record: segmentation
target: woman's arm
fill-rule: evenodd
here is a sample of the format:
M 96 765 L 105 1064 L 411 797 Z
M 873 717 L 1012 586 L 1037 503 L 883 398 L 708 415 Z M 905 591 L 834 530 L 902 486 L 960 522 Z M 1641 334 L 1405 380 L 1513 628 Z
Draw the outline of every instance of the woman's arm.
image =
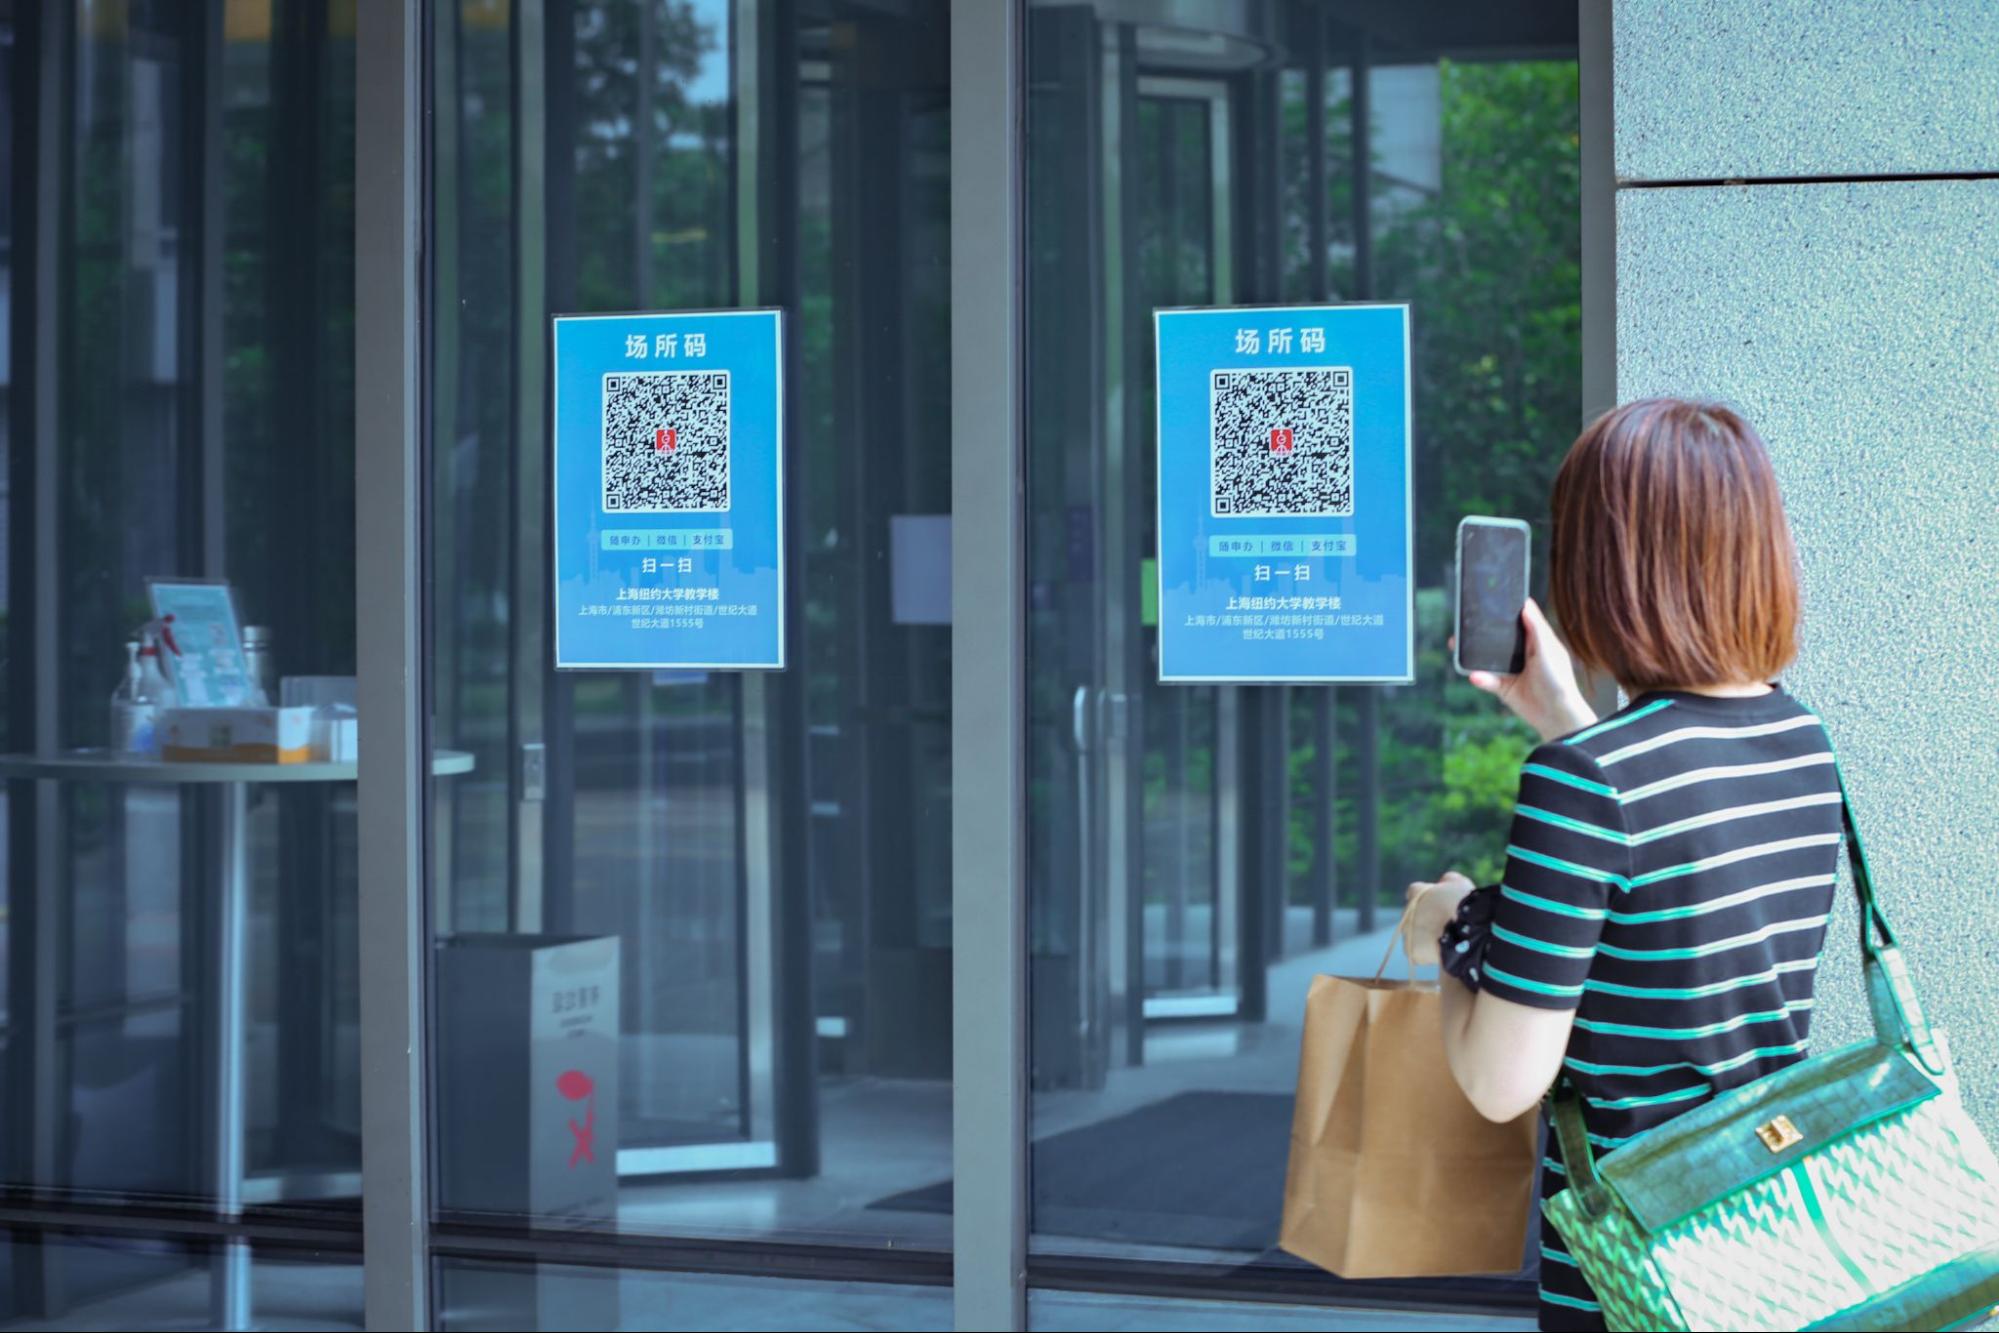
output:
M 1557 1076 L 1573 1025 L 1574 1010 L 1535 1008 L 1471 990 L 1452 976 L 1441 976 L 1443 1040 L 1447 1062 L 1462 1090 L 1480 1113 L 1495 1122 L 1509 1121 L 1532 1109 Z M 1437 962 L 1437 938 L 1473 885 L 1463 876 L 1450 871 L 1438 883 L 1411 883 L 1407 893 L 1411 904 L 1406 945 L 1414 962 L 1426 964 Z
M 1568 1045 L 1575 1011 L 1538 1009 L 1472 991 L 1452 977 L 1441 978 L 1443 1035 L 1447 1062 L 1458 1084 L 1482 1116 L 1496 1122 L 1507 1122 L 1533 1109 L 1555 1080 Z
M 1465 981 L 1445 980 L 1443 1023 L 1446 1060 L 1464 1091 L 1482 1113 L 1497 1120 L 1511 1119 L 1543 1095 L 1558 1073 L 1615 893 L 1631 882 L 1630 841 L 1618 792 L 1593 758 L 1572 742 L 1550 742 L 1537 747 L 1524 763 L 1502 880 L 1494 898 L 1475 973 L 1467 967 Z M 1437 937 L 1472 887 L 1462 875 L 1450 874 L 1436 885 L 1411 884 L 1412 959 L 1434 960 Z

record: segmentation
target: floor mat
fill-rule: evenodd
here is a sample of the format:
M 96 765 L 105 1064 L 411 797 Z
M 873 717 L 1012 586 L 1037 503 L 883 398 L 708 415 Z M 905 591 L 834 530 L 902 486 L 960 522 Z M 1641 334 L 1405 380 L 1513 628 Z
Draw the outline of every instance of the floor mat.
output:
M 1109 1119 L 1053 1135 L 1033 1143 L 1034 1229 L 1046 1233 L 1143 1244 L 1262 1252 L 1275 1244 L 1280 1219 L 1293 1103 L 1291 1094 L 1190 1091 Z M 952 1203 L 952 1183 L 945 1181 L 875 1201 L 870 1208 L 948 1213 Z

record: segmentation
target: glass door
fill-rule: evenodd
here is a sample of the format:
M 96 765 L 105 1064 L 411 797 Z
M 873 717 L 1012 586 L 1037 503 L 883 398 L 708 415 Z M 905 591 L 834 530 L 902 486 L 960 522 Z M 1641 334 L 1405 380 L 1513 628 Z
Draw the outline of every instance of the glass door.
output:
M 1151 447 L 1153 360 L 1150 312 L 1161 307 L 1227 305 L 1233 298 L 1231 87 L 1226 80 L 1140 73 L 1137 82 L 1136 119 L 1123 149 L 1136 206 L 1135 282 L 1126 319 L 1143 332 L 1136 342 L 1138 424 L 1131 491 L 1141 497 L 1132 540 L 1120 545 L 1126 568 L 1115 586 L 1139 591 L 1138 606 L 1119 609 L 1139 639 L 1144 665 L 1135 690 L 1141 723 L 1133 733 L 1134 758 L 1141 776 L 1139 863 L 1140 962 L 1136 975 L 1145 1020 L 1234 1017 L 1239 1008 L 1239 695 L 1229 686 L 1162 686 L 1156 681 L 1157 620 L 1150 553 L 1156 549 L 1156 515 L 1148 499 L 1156 487 L 1156 457 Z
M 1449 536 L 1464 512 L 1544 514 L 1548 474 L 1577 429 L 1574 51 L 1567 11 L 1396 15 L 1348 6 L 1200 0 L 1031 5 L 1027 57 L 1027 473 L 1033 1254 L 1197 1265 L 1195 1272 L 1306 1286 L 1322 1279 L 1275 1251 L 1305 997 L 1316 973 L 1368 974 L 1382 955 L 1400 884 L 1453 866 L 1490 877 L 1525 737 L 1446 666 Z M 1154 323 L 1157 308 L 1406 299 L 1413 307 L 1417 681 L 1399 686 L 1157 685 Z
M 550 849 L 544 854 L 544 930 L 618 940 L 621 1037 L 618 1168 L 621 1175 L 775 1166 L 773 1067 L 750 1053 L 772 1051 L 770 862 L 763 840 L 770 816 L 761 754 L 746 744 L 745 718 L 763 705 L 763 695 L 738 676 L 696 672 L 570 673 L 547 678 L 549 732 L 554 751 Z M 759 68 L 730 58 L 741 7 L 715 0 L 694 6 L 579 4 L 569 11 L 572 59 L 548 62 L 549 228 L 574 254 L 550 248 L 550 313 L 719 308 L 748 301 L 738 271 L 732 106 L 757 95 Z
M 861 0 L 553 0 L 539 7 L 461 0 L 435 9 L 437 202 L 431 535 L 438 585 L 432 664 L 439 745 L 476 754 L 475 772 L 437 787 L 440 1138 L 487 1113 L 464 1051 L 511 1019 L 491 989 L 450 983 L 475 958 L 597 949 L 615 1072 L 567 1082 L 579 1109 L 613 1076 L 616 1111 L 594 1102 L 590 1153 L 615 1145 L 615 1178 L 573 1214 L 577 1225 L 713 1236 L 796 1236 L 949 1245 L 950 894 L 948 598 L 949 505 L 948 8 L 887 9 Z M 787 669 L 777 672 L 553 670 L 549 645 L 547 358 L 551 315 L 778 307 L 785 314 L 782 469 Z M 492 1145 L 444 1161 L 443 1212 L 549 1216 L 548 1193 L 489 1188 L 510 1169 Z M 576 1149 L 555 1123 L 558 1179 Z
M 1034 847 L 1042 882 L 1078 885 L 1078 892 L 1036 900 L 1034 965 L 1041 1079 L 1050 1086 L 1099 1086 L 1110 1069 L 1145 1062 L 1148 1030 L 1173 1021 L 1231 1018 L 1242 1009 L 1241 696 L 1234 687 L 1158 685 L 1152 387 L 1152 310 L 1166 306 L 1223 304 L 1235 299 L 1235 81 L 1222 72 L 1185 72 L 1156 31 L 1100 22 L 1088 8 L 1037 11 L 1030 36 L 1048 74 L 1029 82 L 1036 123 L 1093 127 L 1095 150 L 1078 154 L 1074 141 L 1029 134 L 1030 198 L 1039 201 L 1065 189 L 1086 195 L 1095 206 L 1037 211 L 1030 324 L 1033 563 Z
M 443 736 L 481 761 L 473 776 L 445 790 L 450 856 L 442 867 L 439 930 L 464 948 L 493 935 L 616 939 L 618 947 L 618 1169 L 629 1176 L 775 1167 L 770 837 L 766 756 L 753 743 L 769 697 L 739 677 L 699 672 L 551 673 L 546 660 L 540 514 L 546 482 L 545 437 L 538 425 L 542 345 L 549 313 L 728 307 L 739 303 L 735 106 L 760 95 L 761 66 L 734 60 L 731 43 L 756 7 L 717 0 L 696 4 L 551 3 L 542 17 L 470 1 L 437 9 L 440 94 L 458 113 L 439 117 L 439 310 L 437 440 L 435 548 L 443 597 L 434 657 Z

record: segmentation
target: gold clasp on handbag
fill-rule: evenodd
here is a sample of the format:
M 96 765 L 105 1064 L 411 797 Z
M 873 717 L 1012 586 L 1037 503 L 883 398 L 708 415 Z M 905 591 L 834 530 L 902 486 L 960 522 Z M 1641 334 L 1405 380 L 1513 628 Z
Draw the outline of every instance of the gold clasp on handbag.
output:
M 1757 1136 L 1770 1152 L 1777 1153 L 1801 1141 L 1803 1136 L 1787 1116 L 1779 1115 L 1772 1120 L 1758 1127 L 1755 1132 Z

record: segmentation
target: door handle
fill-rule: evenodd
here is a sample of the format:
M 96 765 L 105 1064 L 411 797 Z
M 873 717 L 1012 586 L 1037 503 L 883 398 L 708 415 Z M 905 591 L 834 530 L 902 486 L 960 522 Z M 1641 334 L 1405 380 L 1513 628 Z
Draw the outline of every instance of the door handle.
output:
M 1101 726 L 1106 743 L 1114 746 L 1121 743 L 1127 738 L 1129 722 L 1129 697 L 1121 691 L 1106 691 L 1101 702 L 1102 717 Z

